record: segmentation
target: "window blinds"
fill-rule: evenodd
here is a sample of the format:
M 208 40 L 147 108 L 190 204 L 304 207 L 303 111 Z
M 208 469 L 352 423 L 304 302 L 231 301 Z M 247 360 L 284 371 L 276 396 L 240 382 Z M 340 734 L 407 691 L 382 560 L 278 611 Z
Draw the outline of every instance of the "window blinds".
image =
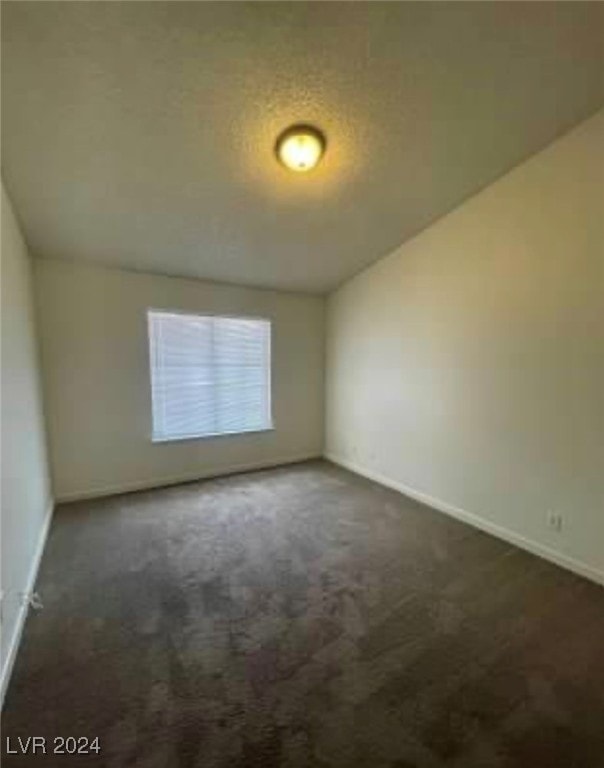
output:
M 148 311 L 153 421 L 153 439 L 158 441 L 265 430 L 271 428 L 270 321 L 262 319 L 191 315 L 158 311 Z

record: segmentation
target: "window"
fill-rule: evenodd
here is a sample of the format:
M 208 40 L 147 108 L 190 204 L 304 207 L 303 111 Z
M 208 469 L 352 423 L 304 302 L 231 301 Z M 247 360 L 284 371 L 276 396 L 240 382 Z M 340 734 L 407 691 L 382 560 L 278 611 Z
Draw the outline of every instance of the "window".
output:
M 270 356 L 271 323 L 265 319 L 191 315 L 158 311 L 148 311 L 152 400 L 153 440 L 160 441 L 268 430 L 272 428 Z

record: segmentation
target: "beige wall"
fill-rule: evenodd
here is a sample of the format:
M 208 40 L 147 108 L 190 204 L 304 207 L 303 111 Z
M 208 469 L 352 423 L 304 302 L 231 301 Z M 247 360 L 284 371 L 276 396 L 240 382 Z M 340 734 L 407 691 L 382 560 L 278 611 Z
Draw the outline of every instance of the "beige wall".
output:
M 446 507 L 477 515 L 476 522 L 604 579 L 604 112 L 599 113 L 343 286 L 329 299 L 327 325 L 327 454 L 390 483 L 422 493 Z M 563 530 L 557 533 L 546 525 L 548 509 L 564 515 Z
M 2 455 L 1 474 L 1 566 L 2 611 L 0 695 L 3 695 L 14 657 L 25 612 L 22 594 L 32 587 L 51 512 L 51 493 L 48 475 L 44 423 L 38 365 L 38 354 L 33 303 L 32 274 L 31 262 L 8 197 L 2 185 L 1 216 L 1 440 Z
M 58 499 L 146 486 L 320 455 L 323 447 L 324 302 L 322 298 L 224 285 L 46 260 L 36 261 L 36 284 L 41 322 L 42 349 L 53 477 Z M 188 311 L 265 316 L 273 320 L 273 432 L 155 444 L 151 442 L 151 404 L 146 317 L 147 308 L 162 308 Z

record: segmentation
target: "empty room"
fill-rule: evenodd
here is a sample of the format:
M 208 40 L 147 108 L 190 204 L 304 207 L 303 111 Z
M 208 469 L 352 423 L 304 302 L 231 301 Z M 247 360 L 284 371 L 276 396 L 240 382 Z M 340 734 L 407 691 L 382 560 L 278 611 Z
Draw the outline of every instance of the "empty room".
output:
M 604 768 L 604 2 L 241 2 L 1 0 L 1 756 L 7 767 L 138 768 Z

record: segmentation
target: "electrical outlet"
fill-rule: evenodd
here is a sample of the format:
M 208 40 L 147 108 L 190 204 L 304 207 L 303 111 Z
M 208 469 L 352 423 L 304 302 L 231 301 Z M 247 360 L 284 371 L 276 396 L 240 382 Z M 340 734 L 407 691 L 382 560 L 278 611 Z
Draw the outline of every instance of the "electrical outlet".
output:
M 563 515 L 550 509 L 547 514 L 547 523 L 549 528 L 559 533 L 562 531 L 563 523 Z

